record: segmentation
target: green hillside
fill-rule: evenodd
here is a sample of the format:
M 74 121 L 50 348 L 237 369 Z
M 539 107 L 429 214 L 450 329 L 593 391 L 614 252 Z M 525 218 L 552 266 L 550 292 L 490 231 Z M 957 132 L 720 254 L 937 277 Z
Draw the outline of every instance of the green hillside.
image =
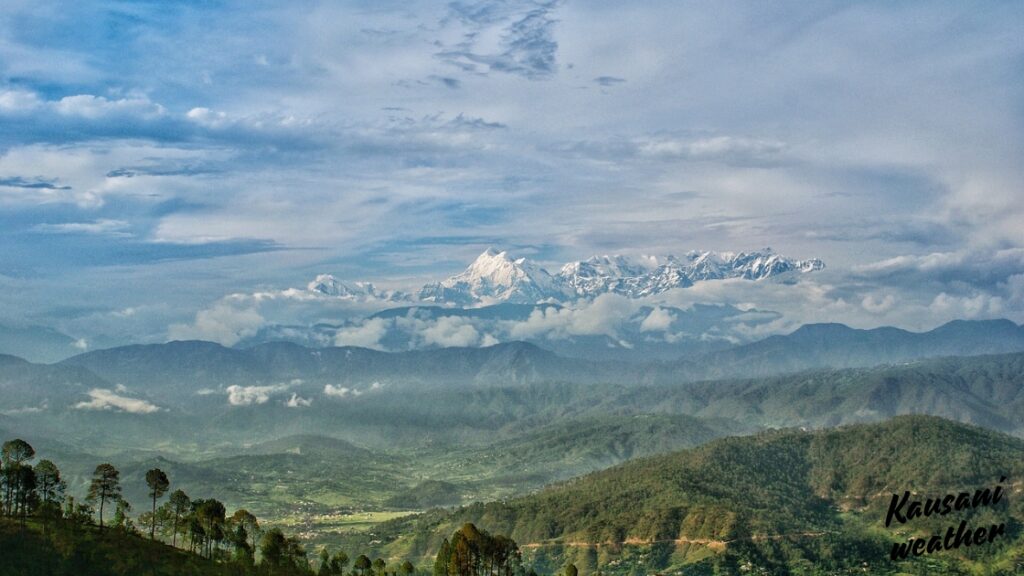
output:
M 195 554 L 117 530 L 97 531 L 95 527 L 75 525 L 70 522 L 61 522 L 59 526 L 51 526 L 44 530 L 34 523 L 26 527 L 6 519 L 0 519 L 0 574 L 8 576 L 225 576 L 244 573 L 227 565 L 219 564 Z
M 1024 442 L 1008 436 L 932 417 L 906 416 L 881 423 L 814 432 L 788 430 L 717 440 L 695 449 L 636 460 L 546 489 L 536 494 L 507 501 L 473 505 L 448 513 L 438 511 L 382 525 L 376 533 L 381 553 L 410 556 L 428 555 L 440 545 L 440 537 L 466 522 L 513 537 L 537 566 L 552 569 L 571 559 L 588 571 L 628 572 L 635 566 L 661 571 L 688 566 L 695 568 L 759 567 L 771 573 L 801 573 L 800 566 L 830 567 L 836 570 L 855 570 L 867 564 L 875 574 L 897 569 L 917 571 L 937 562 L 947 571 L 975 566 L 1006 567 L 1021 561 L 1024 514 L 1020 480 L 1024 475 Z M 927 496 L 994 486 L 1005 475 L 1014 486 L 1001 507 L 976 514 L 978 522 L 996 519 L 1007 523 L 1007 538 L 984 548 L 943 552 L 895 566 L 888 557 L 892 542 L 919 532 L 924 535 L 960 521 L 959 515 L 883 530 L 885 508 L 892 494 L 907 490 Z

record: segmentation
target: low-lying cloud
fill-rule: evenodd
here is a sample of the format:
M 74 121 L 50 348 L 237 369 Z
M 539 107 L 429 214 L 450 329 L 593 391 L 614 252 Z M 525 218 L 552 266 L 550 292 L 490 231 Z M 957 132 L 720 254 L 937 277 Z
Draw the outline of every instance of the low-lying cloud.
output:
M 246 406 L 263 404 L 269 401 L 272 395 L 288 390 L 290 386 L 286 384 L 279 384 L 275 385 L 255 386 L 245 386 L 235 385 L 229 386 L 226 390 L 228 397 L 228 403 L 233 406 Z
M 145 400 L 130 398 L 119 394 L 113 390 L 96 388 L 89 391 L 90 400 L 77 403 L 74 408 L 84 410 L 112 410 L 136 414 L 146 414 L 158 412 L 161 408 Z

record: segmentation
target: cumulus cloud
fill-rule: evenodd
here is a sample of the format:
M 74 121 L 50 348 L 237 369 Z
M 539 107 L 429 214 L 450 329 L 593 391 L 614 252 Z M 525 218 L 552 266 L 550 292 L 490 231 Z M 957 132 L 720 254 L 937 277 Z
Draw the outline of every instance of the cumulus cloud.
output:
M 160 116 L 166 113 L 164 107 L 143 96 L 137 96 L 112 100 L 104 97 L 86 94 L 67 96 L 50 104 L 55 111 L 62 115 L 78 116 L 90 119 L 96 119 L 112 115 L 120 115 L 133 116 L 141 118 L 152 118 Z
M 84 410 L 113 410 L 137 414 L 148 414 L 162 410 L 157 406 L 145 400 L 130 398 L 119 394 L 113 390 L 96 388 L 89 391 L 90 400 L 77 403 L 74 408 Z
M 228 346 L 233 345 L 243 338 L 254 335 L 264 323 L 263 317 L 253 308 L 243 308 L 237 307 L 227 302 L 219 302 L 211 308 L 197 312 L 193 324 L 172 324 L 168 330 L 168 337 L 172 340 L 180 340 L 197 339 L 213 341 Z
M 605 335 L 616 338 L 618 327 L 640 307 L 640 302 L 615 294 L 602 294 L 590 302 L 581 302 L 578 307 L 556 308 L 547 308 L 534 310 L 526 321 L 511 323 L 508 327 L 509 336 L 513 339 L 527 339 L 545 336 L 549 338 L 565 338 L 571 336 L 586 336 Z
M 1001 316 L 1005 311 L 1002 297 L 981 293 L 975 293 L 965 296 L 955 296 L 943 292 L 936 296 L 929 307 L 936 317 L 953 319 L 962 318 L 970 319 L 981 318 L 992 318 Z
M 323 391 L 324 395 L 339 398 L 345 398 L 349 396 L 358 396 L 361 392 L 348 387 L 326 384 Z
M 333 385 L 329 384 L 325 385 L 323 392 L 325 396 L 339 398 L 357 397 L 369 392 L 376 392 L 381 390 L 386 386 L 379 381 L 375 381 L 367 387 L 362 389 L 337 385 Z
M 293 393 L 289 400 L 284 404 L 290 408 L 296 408 L 307 407 L 312 406 L 313 400 L 299 397 L 297 393 Z
M 355 346 L 376 349 L 382 349 L 380 342 L 387 332 L 390 322 L 382 318 L 373 318 L 354 326 L 345 327 L 338 330 L 334 339 L 335 346 Z
M 875 314 L 883 314 L 891 310 L 895 305 L 897 301 L 896 297 L 892 293 L 881 295 L 869 294 L 864 297 L 861 303 L 862 307 L 869 312 Z
M 38 95 L 34 92 L 23 90 L 5 90 L 0 92 L 0 112 L 9 113 L 22 113 L 35 110 L 42 106 L 43 104 Z
M 226 390 L 228 397 L 228 403 L 233 406 L 244 406 L 264 404 L 270 400 L 271 396 L 287 390 L 291 387 L 289 384 L 277 384 L 275 385 L 245 386 L 235 385 L 229 386 Z
M 428 325 L 420 334 L 425 344 L 446 347 L 465 347 L 478 345 L 482 339 L 480 334 L 469 320 L 458 317 L 443 317 Z
M 659 306 L 652 309 L 650 313 L 645 317 L 640 326 L 641 332 L 663 332 L 668 330 L 671 326 L 675 319 L 674 313 Z

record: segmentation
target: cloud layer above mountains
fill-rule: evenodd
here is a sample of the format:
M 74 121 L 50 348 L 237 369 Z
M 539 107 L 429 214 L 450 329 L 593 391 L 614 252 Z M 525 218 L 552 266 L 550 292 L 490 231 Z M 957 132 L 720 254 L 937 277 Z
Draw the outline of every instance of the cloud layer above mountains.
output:
M 688 249 L 747 250 L 770 245 L 786 255 L 823 258 L 830 269 L 792 283 L 705 282 L 664 296 L 671 308 L 715 301 L 782 314 L 767 331 L 812 319 L 927 328 L 953 317 L 1005 317 L 1024 322 L 1024 145 L 1022 7 L 1009 2 L 980 9 L 940 3 L 623 3 L 562 1 L 314 2 L 305 4 L 57 2 L 11 0 L 0 23 L 0 325 L 54 327 L 87 347 L 200 336 L 240 342 L 264 327 L 366 316 L 366 308 L 315 296 L 304 301 L 281 293 L 323 273 L 410 291 L 454 274 L 490 245 L 550 268 L 595 254 L 684 254 Z M 420 333 L 437 343 L 487 341 L 478 325 L 449 319 Z M 346 342 L 374 342 L 382 328 L 371 321 L 347 326 Z M 668 321 L 660 312 L 646 323 L 650 333 Z M 564 310 L 537 322 L 559 323 Z

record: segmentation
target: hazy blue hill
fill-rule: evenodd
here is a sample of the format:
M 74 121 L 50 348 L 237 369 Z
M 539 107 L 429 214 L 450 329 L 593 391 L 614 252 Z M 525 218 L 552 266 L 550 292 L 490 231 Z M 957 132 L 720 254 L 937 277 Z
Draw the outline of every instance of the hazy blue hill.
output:
M 303 433 L 341 438 L 362 446 L 385 450 L 397 444 L 410 448 L 452 443 L 482 445 L 499 439 L 508 426 L 525 431 L 559 422 L 614 415 L 663 414 L 687 415 L 733 422 L 731 430 L 759 427 L 823 426 L 880 420 L 898 414 L 927 413 L 1024 435 L 1024 353 L 920 360 L 866 368 L 822 369 L 756 378 L 695 381 L 673 365 L 655 364 L 644 366 L 565 359 L 529 344 L 511 343 L 485 348 L 460 348 L 392 354 L 358 348 L 309 349 L 290 344 L 263 345 L 257 350 L 234 350 L 198 342 L 194 347 L 170 345 L 114 351 L 109 365 L 98 361 L 104 356 L 91 353 L 83 358 L 108 377 L 102 378 L 78 364 L 36 365 L 9 358 L 0 362 L 0 386 L 6 402 L 2 409 L 10 429 L 89 443 L 87 450 L 106 453 L 133 448 L 208 454 L 219 446 L 256 443 Z M 115 392 L 127 398 L 154 402 L 161 410 L 142 414 L 81 408 L 93 388 L 115 391 L 116 383 L 126 382 L 127 389 Z M 226 379 L 249 373 L 244 379 L 202 383 L 203 364 L 192 364 L 187 354 L 172 353 L 198 349 L 201 357 L 231 357 L 239 370 L 225 369 Z M 266 397 L 246 403 L 229 397 L 226 387 L 266 386 Z M 138 360 L 156 354 L 171 373 L 153 374 L 157 362 Z M 325 394 L 325 386 L 350 388 L 344 397 Z M 310 405 L 287 407 L 292 394 Z M 134 374 L 132 380 L 110 380 Z
M 15 365 L 19 365 L 28 364 L 29 362 L 22 358 L 13 355 L 7 354 L 0 354 L 0 368 Z
M 62 405 L 70 399 L 84 400 L 86 392 L 93 388 L 111 388 L 111 384 L 84 368 L 73 366 L 34 364 L 14 356 L 4 355 L 0 357 L 0 396 L 5 411 L 23 411 L 31 413 L 41 407 Z
M 679 364 L 681 372 L 712 378 L 727 377 L 757 377 L 825 367 L 840 368 L 872 366 L 945 356 L 967 356 L 1024 351 L 1024 329 L 1008 320 L 962 321 L 948 323 L 928 332 L 916 333 L 890 327 L 867 330 L 854 329 L 841 324 L 814 324 L 802 326 L 791 334 L 772 336 L 760 341 L 726 350 L 709 353 L 692 362 Z
M 75 339 L 54 329 L 40 326 L 9 326 L 0 324 L 0 353 L 22 357 L 35 362 L 56 362 L 80 352 L 75 346 Z
M 161 345 L 131 346 L 91 352 L 65 360 L 59 365 L 85 367 L 111 382 L 150 391 L 163 399 L 188 400 L 188 396 L 205 389 L 224 389 L 231 385 L 249 386 L 263 384 L 287 383 L 297 379 L 321 389 L 324 384 L 368 385 L 376 381 L 393 384 L 422 386 L 485 385 L 564 380 L 584 383 L 601 379 L 622 381 L 639 371 L 636 367 L 563 358 L 531 344 L 512 342 L 481 348 L 455 348 L 387 353 L 358 347 L 308 348 L 287 342 L 264 343 L 245 350 L 227 348 L 210 342 L 172 342 Z
M 173 341 L 165 344 L 135 345 L 92 351 L 65 360 L 59 365 L 84 367 L 113 383 L 141 389 L 168 399 L 177 394 L 194 392 L 203 388 L 214 388 L 225 383 L 247 382 L 253 384 L 263 382 L 268 376 L 262 368 L 253 362 L 251 356 L 241 351 L 227 348 L 215 343 L 202 341 Z
M 447 348 L 389 353 L 357 347 L 310 348 L 287 342 L 268 342 L 245 349 L 233 349 L 206 342 L 173 342 L 159 345 L 131 346 L 90 352 L 64 360 L 60 365 L 84 367 L 112 384 L 121 384 L 148 392 L 165 401 L 194 402 L 186 396 L 204 389 L 224 390 L 228 386 L 270 385 L 302 380 L 312 389 L 326 385 L 368 385 L 375 381 L 396 385 L 433 386 L 497 386 L 557 381 L 582 383 L 671 384 L 728 378 L 757 378 L 814 369 L 864 367 L 899 363 L 954 354 L 962 356 L 1024 351 L 1024 329 L 1006 320 L 954 322 L 922 334 L 891 328 L 857 330 L 838 324 L 807 325 L 788 335 L 771 337 L 752 344 L 707 353 L 670 363 L 651 362 L 633 363 L 616 360 L 589 360 L 563 357 L 528 342 L 511 342 L 483 348 Z

